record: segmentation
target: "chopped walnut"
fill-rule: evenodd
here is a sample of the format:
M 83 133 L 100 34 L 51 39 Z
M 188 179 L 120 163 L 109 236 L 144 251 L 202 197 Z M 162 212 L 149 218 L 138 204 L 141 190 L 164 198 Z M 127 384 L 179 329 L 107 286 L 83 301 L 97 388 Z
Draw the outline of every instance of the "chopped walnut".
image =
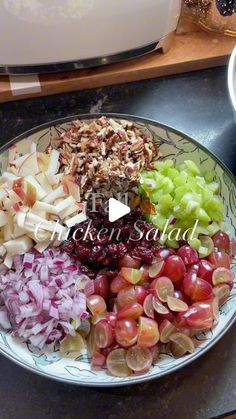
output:
M 154 142 L 152 136 L 146 129 L 139 126 L 132 122 L 124 120 L 116 120 L 106 117 L 102 117 L 91 122 L 75 121 L 70 129 L 51 141 L 50 147 L 57 148 L 60 152 L 60 171 L 74 176 L 81 189 L 81 199 L 86 198 L 91 191 L 99 192 L 103 192 L 107 198 L 119 192 L 126 192 L 130 191 L 138 185 L 141 171 L 152 167 L 152 163 L 157 160 L 160 154 L 157 146 Z

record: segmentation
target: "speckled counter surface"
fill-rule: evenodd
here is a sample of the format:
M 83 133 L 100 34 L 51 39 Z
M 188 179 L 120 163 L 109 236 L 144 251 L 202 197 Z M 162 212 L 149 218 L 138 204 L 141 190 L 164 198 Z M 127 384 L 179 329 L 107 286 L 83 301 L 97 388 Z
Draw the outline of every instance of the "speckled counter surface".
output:
M 236 324 L 216 346 L 194 363 L 178 372 L 160 380 L 129 388 L 97 389 L 89 389 L 66 385 L 48 380 L 22 369 L 0 355 L 0 419 L 44 419 L 48 418 L 115 419 L 123 418 L 136 419 L 152 418 L 159 419 L 209 419 L 236 409 Z M 122 112 L 151 118 L 170 125 L 193 137 L 212 151 L 236 174 L 236 127 L 234 123 L 227 92 L 226 68 L 213 69 L 178 76 L 123 85 L 88 91 L 4 104 L 0 106 L 0 142 L 3 143 L 26 130 L 42 123 L 58 118 L 78 113 L 99 112 Z

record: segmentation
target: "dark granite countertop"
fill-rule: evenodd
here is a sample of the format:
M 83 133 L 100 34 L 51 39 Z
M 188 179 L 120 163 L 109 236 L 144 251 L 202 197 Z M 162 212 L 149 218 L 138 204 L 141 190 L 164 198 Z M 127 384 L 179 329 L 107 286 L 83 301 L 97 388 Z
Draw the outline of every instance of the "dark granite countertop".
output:
M 147 418 L 170 419 L 208 419 L 236 409 L 236 326 L 234 326 L 216 346 L 191 365 L 168 377 L 145 384 L 128 388 L 90 389 L 66 385 L 46 379 L 20 368 L 0 355 L 0 394 L 1 402 L 0 419 L 41 419 L 62 417 L 66 419 L 77 417 L 84 419 L 90 418 L 103 419 L 123 418 L 138 419 Z M 151 118 L 179 129 L 196 139 L 216 154 L 236 174 L 236 129 L 227 93 L 226 68 L 213 69 L 176 76 L 80 92 L 4 104 L 0 106 L 0 142 L 2 143 L 30 128 L 53 119 L 78 113 L 97 112 L 122 112 Z

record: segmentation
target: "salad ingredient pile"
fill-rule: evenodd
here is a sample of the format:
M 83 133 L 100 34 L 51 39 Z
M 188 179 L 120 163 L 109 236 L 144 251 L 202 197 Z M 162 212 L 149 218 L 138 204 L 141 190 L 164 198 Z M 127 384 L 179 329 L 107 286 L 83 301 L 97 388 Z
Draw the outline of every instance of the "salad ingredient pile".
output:
M 147 373 L 159 360 L 160 349 L 163 344 L 169 356 L 180 357 L 193 352 L 198 344 L 196 333 L 212 329 L 219 320 L 219 308 L 227 301 L 234 284 L 234 274 L 230 268 L 236 252 L 235 240 L 225 231 L 223 202 L 220 196 L 220 186 L 213 172 L 203 173 L 193 161 L 187 160 L 177 166 L 171 159 L 163 160 L 152 135 L 147 129 L 130 122 L 103 117 L 91 122 L 75 121 L 69 129 L 52 141 L 45 153 L 39 152 L 33 143 L 29 152 L 21 156 L 14 145 L 9 150 L 9 162 L 0 179 L 0 327 L 41 351 L 46 344 L 49 348 L 60 347 L 61 355 L 87 350 L 92 368 L 106 368 L 110 374 L 120 377 Z M 101 201 L 95 211 L 88 202 L 90 192 L 101 193 L 107 199 L 127 191 L 132 202 L 130 214 L 112 223 Z M 192 229 L 198 221 L 193 236 L 169 238 L 171 231 Z M 35 237 L 35 228 L 40 222 L 39 234 Z M 64 238 L 51 237 L 53 231 Z

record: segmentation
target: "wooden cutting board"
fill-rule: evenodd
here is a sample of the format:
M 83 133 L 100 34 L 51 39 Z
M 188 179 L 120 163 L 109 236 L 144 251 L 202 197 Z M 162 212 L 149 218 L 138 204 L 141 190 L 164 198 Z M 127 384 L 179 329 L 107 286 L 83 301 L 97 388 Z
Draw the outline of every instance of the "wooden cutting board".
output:
M 185 15 L 180 21 L 172 46 L 169 52 L 163 54 L 157 51 L 142 57 L 127 61 L 122 63 L 109 65 L 85 70 L 79 70 L 62 73 L 39 75 L 40 86 L 35 93 L 12 94 L 9 78 L 8 76 L 0 76 L 0 102 L 4 102 L 38 96 L 52 95 L 53 94 L 94 88 L 104 86 L 152 78 L 218 66 L 227 64 L 230 55 L 236 43 L 236 39 L 213 33 L 203 31 L 193 24 Z

